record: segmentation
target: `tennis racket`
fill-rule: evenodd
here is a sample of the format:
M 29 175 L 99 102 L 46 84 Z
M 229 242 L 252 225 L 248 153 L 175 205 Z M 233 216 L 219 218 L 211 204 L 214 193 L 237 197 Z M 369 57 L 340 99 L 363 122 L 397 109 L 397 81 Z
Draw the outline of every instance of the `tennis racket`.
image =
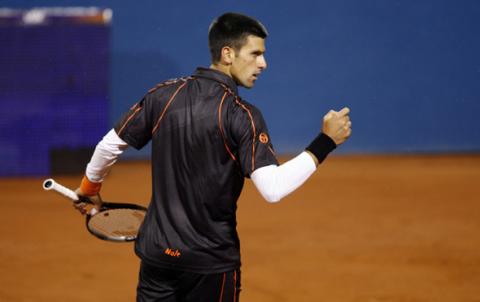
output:
M 126 242 L 135 240 L 147 210 L 145 207 L 135 204 L 125 203 L 103 202 L 99 212 L 93 207 L 86 215 L 86 227 L 91 234 L 103 240 L 118 242 Z M 46 179 L 43 183 L 43 189 L 49 191 L 51 190 L 64 196 L 76 203 L 85 202 L 83 203 L 94 204 L 88 197 L 79 196 L 72 190 L 56 182 L 52 179 Z

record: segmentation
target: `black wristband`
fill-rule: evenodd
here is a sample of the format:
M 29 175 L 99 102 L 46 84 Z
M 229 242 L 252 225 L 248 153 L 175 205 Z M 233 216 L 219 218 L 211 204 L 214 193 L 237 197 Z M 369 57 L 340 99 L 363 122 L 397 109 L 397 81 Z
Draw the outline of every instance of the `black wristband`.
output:
M 322 163 L 329 153 L 333 151 L 337 146 L 333 140 L 327 135 L 323 133 L 320 133 L 310 144 L 310 145 L 306 147 L 306 151 L 307 150 L 314 154 L 317 159 L 319 164 Z

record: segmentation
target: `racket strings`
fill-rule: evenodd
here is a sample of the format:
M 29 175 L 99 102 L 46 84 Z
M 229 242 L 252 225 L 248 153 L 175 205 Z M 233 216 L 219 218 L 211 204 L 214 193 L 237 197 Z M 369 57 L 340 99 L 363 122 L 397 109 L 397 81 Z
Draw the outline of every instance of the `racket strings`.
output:
M 91 217 L 88 223 L 88 228 L 95 234 L 109 238 L 122 240 L 126 238 L 136 237 L 136 236 L 145 216 L 145 212 L 133 209 L 113 209 L 109 210 L 103 211 Z

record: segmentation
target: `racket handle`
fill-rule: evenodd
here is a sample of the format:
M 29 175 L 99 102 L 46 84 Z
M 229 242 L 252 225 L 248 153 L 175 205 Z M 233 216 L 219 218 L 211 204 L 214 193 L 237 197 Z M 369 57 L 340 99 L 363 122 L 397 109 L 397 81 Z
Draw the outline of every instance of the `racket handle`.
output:
M 77 194 L 72 190 L 56 182 L 52 179 L 46 179 L 43 183 L 43 189 L 48 191 L 49 190 L 53 190 L 58 193 L 65 197 L 66 197 L 74 201 L 79 201 L 79 198 Z

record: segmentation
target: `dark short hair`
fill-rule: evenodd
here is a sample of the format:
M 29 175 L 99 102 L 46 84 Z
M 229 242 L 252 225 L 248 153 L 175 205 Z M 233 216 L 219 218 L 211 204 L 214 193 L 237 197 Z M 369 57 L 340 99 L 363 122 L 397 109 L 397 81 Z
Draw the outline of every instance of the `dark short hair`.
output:
M 214 64 L 220 61 L 222 48 L 226 46 L 232 47 L 233 49 L 238 50 L 244 45 L 248 36 L 253 35 L 265 39 L 268 35 L 266 28 L 257 20 L 248 16 L 236 13 L 225 13 L 213 21 L 210 26 L 208 36 L 211 59 Z

